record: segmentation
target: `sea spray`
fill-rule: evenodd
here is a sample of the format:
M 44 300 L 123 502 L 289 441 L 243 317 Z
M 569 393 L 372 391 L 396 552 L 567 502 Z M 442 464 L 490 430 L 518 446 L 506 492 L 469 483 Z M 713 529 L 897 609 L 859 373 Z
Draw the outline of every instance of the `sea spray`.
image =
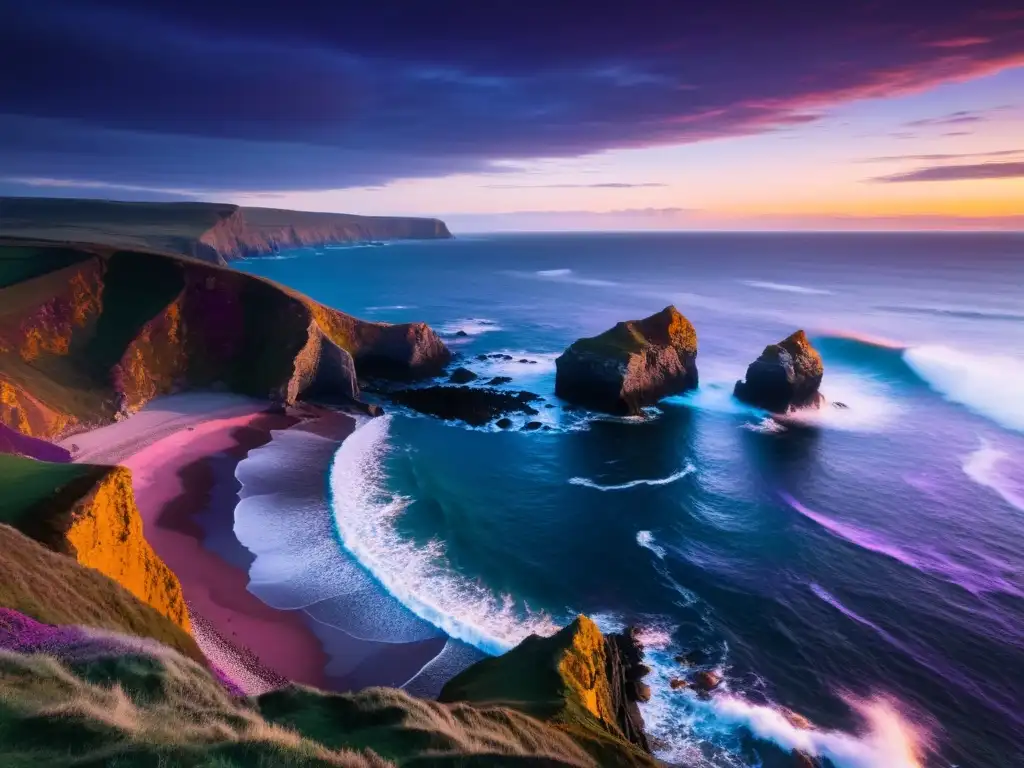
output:
M 408 497 L 388 494 L 385 489 L 384 461 L 387 454 L 390 416 L 383 416 L 373 420 L 353 433 L 340 447 L 332 464 L 330 482 L 335 522 L 343 546 L 385 589 L 416 615 L 454 637 L 493 655 L 503 653 L 531 634 L 551 635 L 561 626 L 546 614 L 532 612 L 508 595 L 496 595 L 479 582 L 470 580 L 456 573 L 445 560 L 443 546 L 436 539 L 422 546 L 402 537 L 393 525 L 411 501 Z
M 904 352 L 904 360 L 931 388 L 947 399 L 991 420 L 1008 429 L 1024 432 L 1024 399 L 1020 394 L 1024 385 L 1024 360 L 1007 356 L 987 356 L 965 353 L 949 347 L 935 345 L 910 348 Z

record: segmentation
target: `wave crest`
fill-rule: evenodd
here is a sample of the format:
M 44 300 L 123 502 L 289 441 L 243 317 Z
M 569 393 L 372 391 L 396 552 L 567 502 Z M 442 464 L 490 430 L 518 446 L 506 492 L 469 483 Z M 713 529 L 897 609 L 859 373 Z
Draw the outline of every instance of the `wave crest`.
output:
M 570 484 L 588 487 L 601 491 L 608 491 L 625 490 L 642 485 L 659 486 L 671 484 L 696 471 L 694 464 L 688 463 L 684 468 L 664 478 L 646 479 L 639 479 L 620 484 L 610 485 L 599 484 L 587 478 L 579 477 L 574 477 L 569 480 Z
M 385 492 L 382 464 L 386 454 L 390 417 L 385 415 L 371 421 L 348 437 L 335 454 L 330 473 L 330 484 L 335 524 L 343 546 L 386 590 L 417 616 L 455 638 L 493 655 L 506 651 L 531 634 L 551 635 L 560 627 L 547 614 L 534 612 L 519 604 L 509 595 L 497 595 L 480 583 L 457 574 L 445 560 L 442 544 L 437 540 L 421 547 L 399 535 L 394 523 L 410 503 L 410 499 Z

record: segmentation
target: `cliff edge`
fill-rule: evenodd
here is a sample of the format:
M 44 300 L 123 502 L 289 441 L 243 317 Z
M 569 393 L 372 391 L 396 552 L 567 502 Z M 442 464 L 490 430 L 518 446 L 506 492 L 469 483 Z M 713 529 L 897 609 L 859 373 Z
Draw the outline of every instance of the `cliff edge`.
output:
M 0 236 L 108 246 L 124 249 L 150 249 L 220 264 L 243 257 L 264 255 L 286 249 L 307 246 L 413 239 L 444 239 L 452 237 L 444 222 L 438 219 L 407 217 L 382 217 L 258 208 L 244 208 L 229 204 L 198 202 L 169 203 L 129 202 L 84 199 L 0 197 Z

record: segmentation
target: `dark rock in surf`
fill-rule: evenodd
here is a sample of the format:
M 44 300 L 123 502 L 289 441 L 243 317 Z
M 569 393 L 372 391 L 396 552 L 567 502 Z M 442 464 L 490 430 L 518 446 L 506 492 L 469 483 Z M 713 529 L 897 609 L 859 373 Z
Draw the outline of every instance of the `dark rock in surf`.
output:
M 459 329 L 454 335 L 456 337 L 467 337 L 470 335 L 464 330 Z
M 713 671 L 702 671 L 693 676 L 692 685 L 698 692 L 709 692 L 718 687 L 721 683 L 722 679 L 720 675 Z
M 650 687 L 640 681 L 642 671 L 648 669 L 643 663 L 644 651 L 635 629 L 631 627 L 618 634 L 609 634 L 605 636 L 606 673 L 608 679 L 613 711 L 616 721 L 628 741 L 650 753 L 650 745 L 644 731 L 644 722 L 638 706 L 638 701 L 647 701 L 650 697 Z
M 506 376 L 498 376 L 489 380 L 487 383 L 488 386 L 496 386 L 506 384 L 511 382 L 513 378 Z
M 598 336 L 576 340 L 556 361 L 556 395 L 571 402 L 593 409 L 619 415 L 640 415 L 644 406 L 652 405 L 663 397 L 696 388 L 698 381 L 696 362 L 697 336 L 692 324 L 672 305 L 642 320 L 621 322 Z
M 483 426 L 500 417 L 513 413 L 521 413 L 532 416 L 539 413 L 529 404 L 541 398 L 537 395 L 529 392 L 515 392 L 475 387 L 448 386 L 443 385 L 419 388 L 403 389 L 387 393 L 388 397 L 395 402 L 422 413 L 446 420 L 458 420 L 473 426 Z
M 485 361 L 489 359 L 489 356 L 486 354 L 481 354 L 483 353 L 476 355 L 476 359 L 480 361 Z
M 824 371 L 821 356 L 810 343 L 802 329 L 777 344 L 768 345 L 757 359 L 747 369 L 745 381 L 738 381 L 733 392 L 737 398 L 752 405 L 774 413 L 784 413 L 794 409 L 819 407 L 824 399 L 819 391 Z
M 450 381 L 457 384 L 465 384 L 478 378 L 477 374 L 464 367 L 458 367 L 453 371 L 449 377 Z
M 541 422 L 535 421 L 529 421 L 523 428 L 524 431 L 534 431 L 539 429 L 543 426 Z
M 496 426 L 501 429 L 508 429 L 512 427 L 513 423 L 510 418 L 505 417 L 498 419 L 495 423 Z

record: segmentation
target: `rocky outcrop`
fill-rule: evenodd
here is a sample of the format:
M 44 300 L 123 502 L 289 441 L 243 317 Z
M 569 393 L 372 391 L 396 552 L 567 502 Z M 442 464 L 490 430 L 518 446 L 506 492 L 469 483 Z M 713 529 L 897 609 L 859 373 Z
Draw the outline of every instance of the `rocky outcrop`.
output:
M 356 374 L 411 379 L 437 374 L 450 361 L 451 354 L 438 335 L 423 323 L 393 324 L 366 322 L 324 306 L 272 282 L 242 273 L 158 253 L 36 243 L 0 245 L 6 270 L 17 271 L 22 263 L 29 278 L 9 281 L 0 288 L 0 422 L 27 436 L 53 437 L 81 427 L 105 423 L 137 409 L 156 396 L 174 392 L 218 387 L 291 405 L 299 397 L 351 402 L 359 395 Z M 52 259 L 54 252 L 76 256 L 69 267 L 66 259 Z M 59 268 L 43 272 L 49 260 Z
M 556 361 L 556 395 L 570 402 L 597 410 L 619 415 L 640 414 L 642 407 L 656 403 L 661 398 L 695 388 L 699 382 L 696 364 L 697 336 L 692 324 L 672 305 L 643 320 L 621 322 L 598 336 L 577 340 Z
M 446 386 L 425 387 L 404 389 L 388 392 L 387 396 L 393 401 L 419 412 L 442 419 L 462 421 L 472 426 L 482 426 L 509 414 L 518 413 L 537 416 L 538 412 L 532 405 L 541 396 L 528 392 L 516 392 L 478 387 Z
M 370 217 L 341 214 L 240 207 L 222 203 L 132 203 L 115 201 L 38 198 L 0 198 L 0 236 L 39 239 L 65 243 L 86 243 L 129 250 L 144 249 L 186 256 L 217 264 L 248 256 L 266 255 L 290 248 L 394 240 L 451 238 L 444 221 L 430 218 L 394 217 Z
M 644 722 L 637 702 L 647 702 L 650 697 L 650 690 L 642 680 L 651 671 L 643 662 L 644 653 L 643 647 L 634 629 L 630 628 L 622 633 L 606 635 L 606 672 L 609 682 L 612 707 L 616 722 L 626 739 L 646 752 L 651 750 L 644 731 Z
M 629 698 L 629 679 L 636 674 L 631 661 L 631 652 L 617 642 L 608 642 L 594 623 L 581 615 L 571 624 L 551 637 L 530 636 L 504 655 L 479 661 L 445 684 L 440 696 L 442 702 L 462 701 L 480 705 L 496 705 L 524 712 L 570 735 L 602 766 L 654 766 L 658 763 L 625 733 L 620 722 L 621 704 Z M 624 721 L 634 737 L 633 721 Z M 609 660 L 611 648 L 616 656 Z M 614 682 L 609 675 L 610 669 L 615 677 Z
M 799 330 L 777 344 L 768 345 L 757 359 L 747 369 L 745 381 L 738 381 L 733 392 L 737 398 L 752 405 L 774 413 L 784 413 L 794 409 L 820 406 L 824 399 L 819 390 L 824 371 L 822 359 L 817 350 L 812 346 L 803 330 Z

